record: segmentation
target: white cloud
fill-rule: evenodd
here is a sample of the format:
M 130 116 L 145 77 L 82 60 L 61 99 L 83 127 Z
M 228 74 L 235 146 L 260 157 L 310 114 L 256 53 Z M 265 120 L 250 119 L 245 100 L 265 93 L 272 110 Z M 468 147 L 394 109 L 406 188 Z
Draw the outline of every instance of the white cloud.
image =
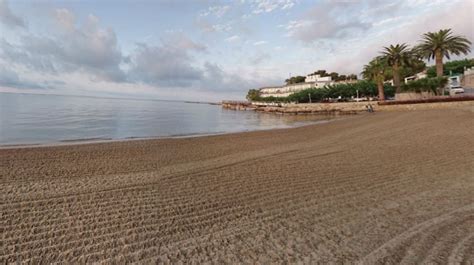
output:
M 294 0 L 254 0 L 249 2 L 253 3 L 252 4 L 253 8 L 253 12 L 254 14 L 267 13 L 277 10 L 284 10 L 292 8 L 295 5 L 296 1 Z
M 24 19 L 16 15 L 14 15 L 10 9 L 9 5 L 8 0 L 0 0 L 0 23 L 2 23 L 10 27 L 25 27 L 26 25 Z
M 232 26 L 230 22 L 223 23 L 217 24 L 213 24 L 203 19 L 198 19 L 196 22 L 196 24 L 200 30 L 206 33 L 221 32 L 228 32 L 232 30 Z
M 91 77 L 98 81 L 122 81 L 126 78 L 119 66 L 122 61 L 122 54 L 118 46 L 117 39 L 114 31 L 109 28 L 102 28 L 97 17 L 90 15 L 82 26 L 76 26 L 76 21 L 74 15 L 68 9 L 58 9 L 55 13 L 57 30 L 51 29 L 48 33 L 49 36 L 30 34 L 19 36 L 19 43 L 15 44 L 2 39 L 0 46 L 0 52 L 5 60 L 7 60 L 13 65 L 17 65 L 25 67 L 35 71 L 49 73 L 81 71 L 90 74 Z
M 269 54 L 265 52 L 257 52 L 257 53 L 249 58 L 249 62 L 253 65 L 257 65 L 262 63 L 266 61 L 269 61 L 271 58 L 270 54 Z
M 222 17 L 223 16 L 230 10 L 230 6 L 228 5 L 224 5 L 226 6 L 213 6 L 209 7 L 206 11 L 200 13 L 200 16 L 204 17 L 207 16 L 212 15 L 218 18 Z
M 240 40 L 240 37 L 236 35 L 233 35 L 233 36 L 226 38 L 225 41 L 230 42 L 236 42 Z
M 143 83 L 152 85 L 172 87 L 186 87 L 191 86 L 193 82 L 199 81 L 202 77 L 202 71 L 197 67 L 193 65 L 194 61 L 191 52 L 201 52 L 205 50 L 205 46 L 195 43 L 183 34 L 169 36 L 169 37 L 163 40 L 161 44 L 157 46 L 152 46 L 145 44 L 138 44 L 137 50 L 131 55 L 131 68 L 128 74 L 130 81 Z
M 267 43 L 266 41 L 257 41 L 253 43 L 253 45 L 258 46 L 263 45 Z
M 73 13 L 67 9 L 61 8 L 63 9 L 56 9 L 54 13 L 58 24 L 62 29 L 66 31 L 73 32 L 75 29 L 75 21 L 76 21 L 75 17 Z M 97 23 L 97 19 L 91 19 L 93 20 Z
M 241 16 L 241 19 L 245 21 L 246 20 L 250 19 L 252 16 L 251 14 L 245 14 Z
M 373 22 L 373 26 L 380 26 L 395 23 L 402 22 L 402 20 L 406 17 L 402 16 L 395 16 L 397 17 L 392 17 L 381 20 L 374 23 Z
M 372 26 L 369 22 L 363 20 L 360 15 L 360 11 L 361 3 L 357 2 L 322 1 L 312 7 L 303 18 L 295 20 L 289 21 L 286 27 L 287 32 L 286 36 L 288 36 L 307 43 L 323 39 L 339 39 L 358 34 L 367 30 Z
M 231 30 L 232 29 L 232 25 L 231 27 L 230 23 L 227 23 L 223 24 L 218 24 L 212 25 L 212 29 L 215 31 L 220 32 L 227 32 Z
M 35 76 L 29 75 L 28 72 L 12 66 L 11 64 L 7 64 L 1 61 L 0 62 L 0 87 L 7 87 L 21 90 L 22 91 L 30 89 L 40 90 L 45 91 L 51 88 L 60 86 L 66 84 L 62 81 L 55 78 L 57 77 L 48 76 L 47 80 L 40 75 L 40 79 Z
M 297 30 L 302 28 L 311 26 L 313 23 L 312 21 L 308 20 L 290 20 L 287 25 L 279 25 L 279 27 L 283 27 L 287 29 L 289 32 L 293 32 Z

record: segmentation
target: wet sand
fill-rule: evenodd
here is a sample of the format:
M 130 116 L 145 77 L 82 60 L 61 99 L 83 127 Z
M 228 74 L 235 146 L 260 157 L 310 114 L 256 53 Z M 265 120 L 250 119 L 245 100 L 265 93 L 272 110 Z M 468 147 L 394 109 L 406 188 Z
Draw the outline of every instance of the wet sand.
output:
M 474 111 L 449 109 L 410 112 L 398 112 L 366 114 L 322 124 L 296 128 L 180 139 L 144 140 L 66 146 L 4 149 L 0 150 L 1 232 L 0 263 L 25 261 L 49 263 L 95 262 L 116 263 L 130 262 L 149 263 L 205 262 L 226 263 L 325 263 L 329 262 L 394 263 L 474 263 Z

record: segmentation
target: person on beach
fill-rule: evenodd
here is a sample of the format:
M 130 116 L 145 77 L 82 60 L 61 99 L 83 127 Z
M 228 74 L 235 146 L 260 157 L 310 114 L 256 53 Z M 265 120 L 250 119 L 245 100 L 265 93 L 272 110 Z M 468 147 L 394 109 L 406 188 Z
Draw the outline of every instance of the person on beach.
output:
M 369 113 L 373 113 L 374 112 L 373 108 L 371 104 L 367 104 L 369 105 L 366 105 L 367 110 Z

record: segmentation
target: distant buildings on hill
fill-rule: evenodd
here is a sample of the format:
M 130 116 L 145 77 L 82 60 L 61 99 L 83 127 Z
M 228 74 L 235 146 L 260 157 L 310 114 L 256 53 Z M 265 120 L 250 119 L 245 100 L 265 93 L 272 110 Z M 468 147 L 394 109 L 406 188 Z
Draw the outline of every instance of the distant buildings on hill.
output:
M 354 82 L 357 80 L 334 81 L 331 76 L 322 76 L 319 74 L 313 74 L 306 75 L 305 81 L 304 82 L 289 84 L 283 86 L 279 86 L 263 87 L 259 89 L 260 97 L 286 97 L 296 92 L 307 89 L 312 88 L 321 88 L 327 85 L 332 85 L 338 83 L 349 83 Z

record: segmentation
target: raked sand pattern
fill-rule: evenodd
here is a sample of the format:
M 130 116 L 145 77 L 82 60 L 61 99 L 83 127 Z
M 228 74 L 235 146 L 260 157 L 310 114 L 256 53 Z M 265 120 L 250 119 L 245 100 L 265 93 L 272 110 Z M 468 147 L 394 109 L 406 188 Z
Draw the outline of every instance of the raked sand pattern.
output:
M 447 264 L 474 264 L 474 112 L 467 109 L 382 113 L 354 116 L 324 124 L 298 128 L 185 139 L 152 140 L 66 146 L 0 150 L 0 174 L 1 184 L 0 228 L 1 234 L 0 262 L 65 263 L 123 263 L 127 262 L 152 263 L 204 262 L 261 264 L 282 263 L 313 263 L 341 262 L 367 264 Z

